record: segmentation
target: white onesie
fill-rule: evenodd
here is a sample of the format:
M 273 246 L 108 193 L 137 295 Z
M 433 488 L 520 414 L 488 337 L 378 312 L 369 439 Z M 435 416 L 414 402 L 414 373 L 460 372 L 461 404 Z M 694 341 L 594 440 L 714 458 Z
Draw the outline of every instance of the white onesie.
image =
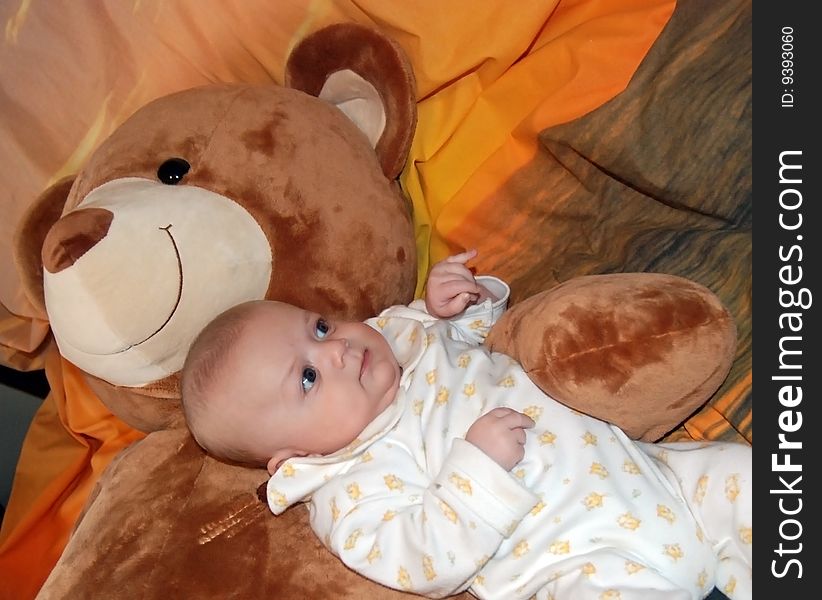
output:
M 507 302 L 507 286 L 496 278 L 478 278 L 501 299 L 471 307 L 454 320 L 438 320 L 425 313 L 422 301 L 391 308 L 367 322 L 385 336 L 403 369 L 397 398 L 350 446 L 330 456 L 289 459 L 268 481 L 268 503 L 276 515 L 297 502 L 309 500 L 311 527 L 330 549 L 352 569 L 389 587 L 434 597 L 444 597 L 467 589 L 482 599 L 700 599 L 716 585 L 732 598 L 751 598 L 751 451 L 746 445 L 718 443 L 643 444 L 628 439 L 621 429 L 562 406 L 535 386 L 514 359 L 479 346 Z M 501 405 L 529 414 L 537 426 L 527 431 L 525 458 L 508 473 L 463 437 L 476 418 Z

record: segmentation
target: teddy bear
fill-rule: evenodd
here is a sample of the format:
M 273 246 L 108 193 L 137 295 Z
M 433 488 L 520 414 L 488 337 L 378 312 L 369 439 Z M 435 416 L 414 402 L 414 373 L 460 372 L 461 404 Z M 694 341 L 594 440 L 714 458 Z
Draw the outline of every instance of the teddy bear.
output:
M 147 436 L 121 451 L 98 482 L 79 517 L 68 546 L 40 592 L 42 598 L 93 597 L 390 598 L 407 596 L 367 581 L 346 569 L 313 535 L 303 506 L 274 518 L 258 491 L 268 478 L 265 471 L 219 461 L 206 455 L 186 431 L 179 402 L 179 374 L 189 343 L 209 320 L 235 303 L 263 298 L 287 301 L 335 318 L 363 319 L 392 304 L 408 303 L 413 297 L 417 268 L 412 214 L 395 181 L 408 153 L 416 121 L 414 76 L 401 48 L 379 31 L 352 24 L 327 27 L 303 39 L 289 55 L 284 86 L 209 85 L 160 98 L 135 113 L 98 148 L 77 176 L 53 185 L 28 212 L 14 243 L 21 277 L 33 302 L 44 306 L 62 357 L 83 372 L 91 391 L 119 418 Z M 514 304 L 490 332 L 488 348 L 514 356 L 543 390 L 572 408 L 618 424 L 636 439 L 656 440 L 698 408 L 720 384 L 729 370 L 735 342 L 733 319 L 710 290 L 680 277 L 634 273 L 579 277 Z

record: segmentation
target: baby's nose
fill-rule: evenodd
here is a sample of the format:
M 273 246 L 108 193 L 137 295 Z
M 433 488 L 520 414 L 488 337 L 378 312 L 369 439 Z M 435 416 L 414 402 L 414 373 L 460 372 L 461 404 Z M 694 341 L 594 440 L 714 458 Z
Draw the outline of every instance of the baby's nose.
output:
M 330 348 L 331 358 L 335 366 L 341 367 L 344 366 L 344 356 L 349 348 L 349 344 L 347 339 L 342 338 L 342 339 L 329 340 L 326 345 Z

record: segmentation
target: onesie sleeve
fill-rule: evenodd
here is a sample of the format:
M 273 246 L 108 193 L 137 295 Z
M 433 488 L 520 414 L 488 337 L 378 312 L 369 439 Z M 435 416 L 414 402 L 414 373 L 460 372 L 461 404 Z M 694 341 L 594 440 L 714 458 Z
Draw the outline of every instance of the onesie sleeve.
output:
M 439 476 L 432 481 L 399 445 L 390 445 L 367 452 L 360 463 L 343 475 L 332 480 L 315 493 L 310 506 L 312 527 L 328 547 L 349 567 L 368 578 L 393 588 L 430 597 L 444 597 L 463 591 L 473 583 L 475 576 L 528 511 L 538 502 L 538 498 L 479 450 L 463 440 L 456 440 Z
M 465 342 L 474 345 L 479 345 L 483 343 L 493 325 L 500 317 L 506 309 L 510 292 L 509 286 L 505 282 L 495 277 L 486 275 L 476 277 L 477 282 L 485 286 L 498 300 L 487 299 L 482 303 L 470 306 L 465 311 L 449 320 L 450 325 L 449 332 L 452 339 Z
M 474 345 L 479 345 L 483 343 L 490 329 L 507 308 L 508 299 L 510 295 L 510 287 L 503 281 L 495 276 L 483 275 L 475 277 L 477 281 L 486 287 L 497 299 L 493 301 L 489 298 L 479 304 L 469 306 L 466 310 L 451 319 L 441 320 L 429 314 L 426 310 L 424 299 L 417 299 L 407 306 L 393 306 L 383 311 L 379 317 L 399 317 L 413 319 L 420 322 L 426 328 L 441 321 L 449 323 L 449 335 L 452 339 Z

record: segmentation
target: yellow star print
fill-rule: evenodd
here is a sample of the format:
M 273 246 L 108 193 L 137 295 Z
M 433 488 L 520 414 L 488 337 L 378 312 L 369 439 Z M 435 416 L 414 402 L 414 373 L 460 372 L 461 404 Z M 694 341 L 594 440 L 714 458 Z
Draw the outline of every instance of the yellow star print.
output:
M 475 395 L 476 391 L 476 387 L 474 383 L 468 383 L 470 384 L 465 384 L 463 388 L 463 394 L 469 398 L 470 398 Z
M 472 488 L 470 480 L 466 478 L 460 476 L 456 473 L 452 473 L 449 477 L 449 481 L 460 491 L 468 495 L 472 495 Z
M 409 574 L 405 568 L 399 567 L 397 578 L 397 582 L 400 587 L 408 592 L 411 588 L 411 579 Z
M 375 561 L 381 558 L 381 552 L 378 545 L 375 543 L 372 547 L 367 556 L 367 559 L 370 565 Z
M 585 507 L 589 510 L 602 507 L 605 495 L 594 492 L 590 492 L 581 502 L 585 505 Z
M 437 369 L 434 369 L 426 373 L 426 381 L 429 385 L 433 385 L 435 383 L 437 376 Z
M 284 507 L 288 506 L 288 502 L 286 496 L 280 492 L 274 490 L 270 490 L 268 494 L 269 502 L 274 504 L 280 507 Z
M 727 477 L 725 483 L 725 495 L 729 502 L 734 503 L 736 499 L 741 492 L 739 482 L 739 478 L 738 474 L 734 474 Z
M 350 550 L 354 548 L 359 538 L 362 534 L 361 529 L 355 529 L 348 537 L 344 545 L 344 550 Z
M 505 377 L 497 383 L 497 386 L 502 387 L 511 388 L 509 387 L 514 387 L 515 383 L 515 381 L 513 377 L 509 375 Z
M 629 474 L 636 475 L 641 474 L 641 470 L 635 462 L 629 460 L 625 460 L 623 467 L 623 471 Z
M 457 364 L 459 368 L 467 368 L 471 361 L 471 357 L 468 353 L 463 353 L 458 357 Z
M 663 544 L 663 553 L 665 554 L 675 561 L 675 562 L 684 557 L 684 553 L 679 545 L 680 544 Z
M 424 575 L 428 581 L 434 580 L 437 576 L 433 566 L 433 562 L 432 557 L 428 555 L 424 555 L 422 561 L 422 566 Z
M 533 421 L 537 422 L 543 412 L 543 408 L 538 406 L 528 406 L 522 411 L 526 416 L 530 417 Z
M 355 501 L 359 499 L 362 495 L 358 484 L 356 483 L 351 483 L 346 487 L 346 491 L 348 495 L 351 499 Z
M 705 494 L 708 490 L 708 475 L 704 475 L 698 479 L 696 483 L 696 488 L 694 491 L 694 502 L 697 504 L 702 504 L 702 502 L 705 498 Z
M 436 404 L 441 406 L 447 403 L 449 398 L 450 393 L 448 389 L 444 387 L 440 387 L 437 394 L 436 399 Z
M 632 514 L 628 512 L 618 516 L 617 523 L 622 527 L 629 530 L 636 530 L 640 526 L 641 520 L 632 515 Z
M 337 522 L 340 512 L 337 506 L 336 502 L 336 498 L 332 498 L 330 502 L 330 508 L 331 512 L 332 522 Z
M 670 508 L 662 504 L 657 504 L 657 516 L 665 520 L 670 524 L 671 524 L 676 520 L 676 516 Z
M 739 529 L 739 536 L 741 541 L 745 544 L 752 544 L 752 528 L 748 527 L 743 527 Z
M 589 445 L 596 446 L 597 444 L 597 436 L 587 431 L 582 437 L 585 445 Z
M 440 500 L 438 501 L 440 509 L 443 513 L 452 523 L 456 523 L 457 519 L 457 515 L 455 511 L 446 503 Z
M 598 476 L 601 479 L 606 479 L 609 474 L 605 466 L 597 462 L 592 462 L 589 472 L 590 474 Z
M 286 462 L 283 466 L 281 472 L 284 477 L 292 477 L 296 474 L 296 470 L 291 463 Z
M 399 491 L 403 491 L 404 484 L 402 480 L 393 474 L 388 475 L 384 476 L 384 481 L 386 485 L 390 490 Z
M 628 574 L 632 575 L 640 571 L 646 567 L 641 564 L 634 562 L 635 561 L 626 560 L 625 565 L 625 569 Z
M 559 555 L 568 554 L 570 551 L 570 542 L 567 540 L 560 540 L 554 542 L 550 544 L 548 551 L 553 554 Z
M 547 444 L 553 445 L 556 439 L 556 435 L 549 431 L 545 431 L 540 435 L 539 440 L 541 445 L 549 445 Z
M 529 550 L 529 546 L 526 540 L 522 540 L 516 544 L 512 551 L 513 556 L 516 560 L 527 554 Z

